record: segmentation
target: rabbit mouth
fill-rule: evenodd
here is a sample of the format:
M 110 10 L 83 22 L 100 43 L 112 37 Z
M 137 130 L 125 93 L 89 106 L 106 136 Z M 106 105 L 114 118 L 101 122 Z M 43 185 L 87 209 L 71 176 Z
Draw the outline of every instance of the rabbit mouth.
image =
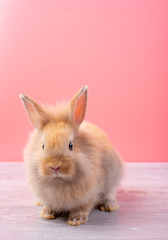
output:
M 58 168 L 54 170 L 54 173 L 57 177 L 58 175 L 58 171 L 60 168 L 59 166 Z

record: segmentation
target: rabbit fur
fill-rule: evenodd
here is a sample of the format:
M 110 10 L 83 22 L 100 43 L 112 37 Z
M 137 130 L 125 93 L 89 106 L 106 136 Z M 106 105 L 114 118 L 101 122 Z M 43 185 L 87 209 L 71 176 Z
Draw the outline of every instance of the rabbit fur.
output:
M 24 157 L 28 182 L 34 196 L 43 204 L 43 208 L 40 214 L 42 218 L 50 219 L 54 219 L 57 213 L 64 212 L 70 212 L 68 221 L 67 223 L 71 225 L 79 225 L 86 222 L 89 214 L 92 209 L 97 206 L 101 211 L 109 211 L 116 210 L 118 206 L 116 198 L 116 192 L 122 176 L 123 170 L 123 162 L 118 152 L 114 149 L 105 133 L 95 125 L 88 122 L 84 121 L 87 103 L 87 97 L 88 87 L 83 87 L 73 98 L 68 104 L 63 103 L 59 104 L 55 107 L 41 105 L 31 98 L 22 94 L 20 95 L 30 120 L 36 129 L 31 134 L 24 151 Z

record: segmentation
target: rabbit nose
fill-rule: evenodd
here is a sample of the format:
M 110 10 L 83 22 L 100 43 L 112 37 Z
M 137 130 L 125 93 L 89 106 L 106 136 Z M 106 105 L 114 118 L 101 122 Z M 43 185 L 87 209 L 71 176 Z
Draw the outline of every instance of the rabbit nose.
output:
M 57 171 L 61 168 L 59 167 L 55 168 L 51 166 L 48 166 L 55 171 Z
M 56 171 L 60 169 L 60 167 L 59 167 L 53 169 Z

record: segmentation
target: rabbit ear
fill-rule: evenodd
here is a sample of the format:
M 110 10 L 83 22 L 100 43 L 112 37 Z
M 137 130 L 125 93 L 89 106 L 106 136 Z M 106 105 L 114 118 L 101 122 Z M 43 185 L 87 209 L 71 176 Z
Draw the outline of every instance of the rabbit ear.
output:
M 19 95 L 23 103 L 28 114 L 29 118 L 31 122 L 34 126 L 36 128 L 39 130 L 41 130 L 43 127 L 48 121 L 48 119 L 42 106 L 41 106 L 32 99 L 25 95 L 21 94 Z
M 71 101 L 70 105 L 71 107 L 73 122 L 78 125 L 81 124 L 84 119 L 86 111 L 87 101 L 87 97 L 88 87 L 86 86 L 84 86 L 73 98 Z

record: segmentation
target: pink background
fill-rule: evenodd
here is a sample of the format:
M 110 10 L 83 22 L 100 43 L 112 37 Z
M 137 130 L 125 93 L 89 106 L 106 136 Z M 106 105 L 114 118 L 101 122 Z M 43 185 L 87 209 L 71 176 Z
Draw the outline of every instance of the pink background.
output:
M 18 96 L 19 93 L 25 93 L 44 103 L 52 103 L 63 98 L 69 99 L 84 85 L 89 85 L 88 107 L 86 119 L 95 123 L 106 131 L 112 141 L 126 161 L 168 161 L 168 110 L 167 106 L 168 98 L 168 0 L 142 0 L 55 0 L 51 1 L 33 0 L 22 1 L 2 0 L 0 4 L 0 114 L 1 118 L 0 125 L 0 161 L 22 161 L 22 149 L 32 128 L 22 104 Z

